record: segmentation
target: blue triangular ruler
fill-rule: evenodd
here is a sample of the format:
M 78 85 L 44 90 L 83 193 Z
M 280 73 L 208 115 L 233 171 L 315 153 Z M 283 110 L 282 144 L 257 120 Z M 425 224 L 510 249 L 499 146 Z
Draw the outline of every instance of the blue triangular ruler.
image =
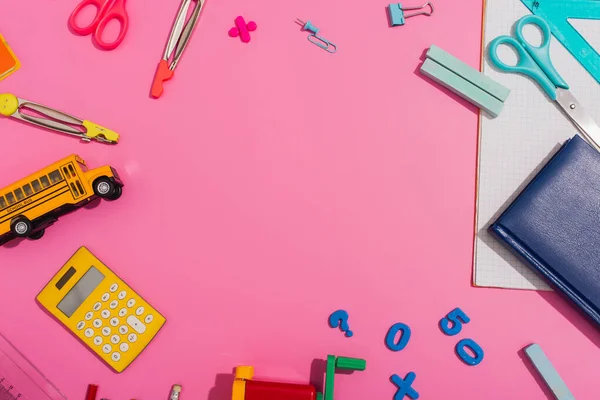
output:
M 578 61 L 596 80 L 600 84 L 600 55 L 571 24 L 567 19 L 583 19 L 600 20 L 600 0 L 521 0 L 524 5 L 534 14 L 543 18 L 549 24 L 552 33 L 555 37 Z

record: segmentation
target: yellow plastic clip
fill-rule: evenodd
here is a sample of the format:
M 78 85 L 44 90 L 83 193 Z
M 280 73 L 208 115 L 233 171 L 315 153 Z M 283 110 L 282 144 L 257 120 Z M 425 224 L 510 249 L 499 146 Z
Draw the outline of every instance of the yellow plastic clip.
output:
M 119 139 L 119 134 L 113 131 L 87 120 L 84 120 L 82 124 L 86 129 L 86 136 L 91 139 L 99 137 L 102 137 L 108 141 L 115 143 L 118 143 Z
M 4 94 L 0 94 L 0 114 L 8 117 L 14 114 L 18 111 L 19 105 L 18 98 L 12 94 L 6 93 Z

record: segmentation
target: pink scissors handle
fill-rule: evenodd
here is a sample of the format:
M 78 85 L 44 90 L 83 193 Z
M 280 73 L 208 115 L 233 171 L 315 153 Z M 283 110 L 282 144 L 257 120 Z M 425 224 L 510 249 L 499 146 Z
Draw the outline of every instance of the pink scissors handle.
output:
M 124 5 L 126 0 L 116 0 L 100 21 L 94 34 L 94 39 L 99 47 L 105 50 L 113 50 L 123 41 L 128 29 L 129 21 Z M 118 36 L 113 42 L 107 43 L 102 39 L 106 25 L 112 20 L 117 20 L 120 24 L 120 30 Z
M 84 0 L 78 4 L 70 16 L 68 21 L 69 25 L 74 32 L 80 35 L 88 35 L 94 32 L 99 22 L 112 0 Z M 96 9 L 96 14 L 95 16 L 88 26 L 82 27 L 78 25 L 76 21 L 78 17 L 82 10 L 88 6 L 94 6 Z
M 129 21 L 127 13 L 125 9 L 125 4 L 126 0 L 84 0 L 76 6 L 69 18 L 69 25 L 74 32 L 80 35 L 88 35 L 94 33 L 93 37 L 97 45 L 101 48 L 107 50 L 111 50 L 117 47 L 123 40 L 128 29 Z M 102 37 L 107 24 L 114 19 L 120 23 L 120 29 L 118 37 L 114 41 L 110 43 L 105 42 Z M 97 10 L 94 18 L 88 26 L 84 27 L 79 26 L 76 21 L 81 11 L 88 6 L 94 6 Z

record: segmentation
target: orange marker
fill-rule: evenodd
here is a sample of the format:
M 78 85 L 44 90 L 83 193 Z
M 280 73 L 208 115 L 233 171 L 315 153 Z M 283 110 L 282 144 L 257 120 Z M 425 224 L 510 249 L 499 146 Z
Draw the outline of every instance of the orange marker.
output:
M 20 68 L 20 63 L 9 46 L 0 34 L 0 81 L 4 79 L 14 72 Z

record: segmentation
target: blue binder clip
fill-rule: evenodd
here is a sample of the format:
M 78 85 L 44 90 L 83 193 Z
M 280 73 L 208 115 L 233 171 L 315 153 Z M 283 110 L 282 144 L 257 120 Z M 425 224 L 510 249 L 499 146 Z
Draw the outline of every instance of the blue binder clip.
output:
M 330 53 L 335 53 L 337 50 L 337 46 L 322 37 L 317 35 L 319 28 L 317 28 L 309 21 L 305 22 L 297 18 L 297 23 L 301 25 L 303 30 L 310 32 L 307 39 L 313 44 Z
M 405 19 L 419 15 L 424 15 L 429 16 L 434 12 L 433 6 L 429 1 L 423 5 L 419 7 L 402 7 L 402 3 L 393 4 L 389 4 L 388 8 L 388 12 L 391 26 L 397 26 L 405 24 Z M 404 11 L 412 11 L 414 10 L 423 10 L 411 14 L 405 15 Z M 429 7 L 429 11 L 425 9 Z

